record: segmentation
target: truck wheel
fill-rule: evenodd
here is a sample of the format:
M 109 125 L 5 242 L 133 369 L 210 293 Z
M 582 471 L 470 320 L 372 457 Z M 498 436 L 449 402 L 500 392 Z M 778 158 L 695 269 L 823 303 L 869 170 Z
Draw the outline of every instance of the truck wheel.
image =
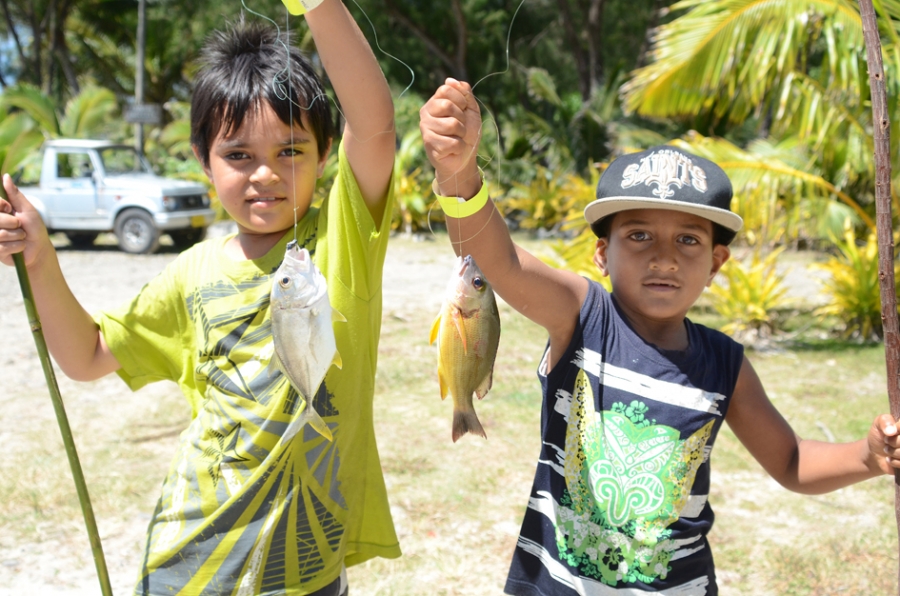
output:
M 168 234 L 172 240 L 174 246 L 179 249 L 187 249 L 203 239 L 206 232 L 206 228 L 187 228 L 189 229 L 173 230 L 169 230 Z
M 133 254 L 147 254 L 155 252 L 159 246 L 160 232 L 157 228 L 151 216 L 146 212 L 140 209 L 127 209 L 116 218 L 115 231 L 120 249 L 125 252 Z
M 66 236 L 73 247 L 80 248 L 86 248 L 92 246 L 98 235 L 98 233 L 92 232 L 66 232 Z

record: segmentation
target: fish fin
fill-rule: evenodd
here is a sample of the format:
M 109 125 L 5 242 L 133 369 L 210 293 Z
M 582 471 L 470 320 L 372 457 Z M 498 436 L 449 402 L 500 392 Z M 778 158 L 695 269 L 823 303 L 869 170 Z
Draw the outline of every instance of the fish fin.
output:
M 333 435 L 327 424 L 315 410 L 310 402 L 306 402 L 306 406 L 300 414 L 302 424 L 307 424 L 329 441 L 333 441 Z
M 335 366 L 339 369 L 342 369 L 343 364 L 342 359 L 338 351 L 336 349 L 332 363 Z
M 475 390 L 475 393 L 478 399 L 483 399 L 486 394 L 488 393 L 491 388 L 492 384 L 492 375 L 493 373 L 492 368 L 488 373 L 483 381 L 479 385 Z
M 462 436 L 467 433 L 479 435 L 486 439 L 486 434 L 474 410 L 454 410 L 452 429 L 452 438 L 454 443 Z
M 442 400 L 446 399 L 448 392 L 448 388 L 445 382 L 443 377 L 438 370 L 438 376 L 440 391 L 440 395 Z
M 277 353 L 273 350 L 269 363 L 266 370 L 269 377 L 275 376 L 276 372 L 280 372 L 287 377 L 287 374 L 283 365 Z
M 433 344 L 436 340 L 438 338 L 441 321 L 441 314 L 438 314 L 433 323 L 431 328 L 429 340 L 429 344 Z
M 464 320 L 459 310 L 454 308 L 452 312 L 453 321 L 461 339 L 464 354 L 468 354 L 467 347 L 467 341 L 466 330 Z
M 347 322 L 347 320 L 345 316 L 341 314 L 338 310 L 332 309 L 332 322 Z

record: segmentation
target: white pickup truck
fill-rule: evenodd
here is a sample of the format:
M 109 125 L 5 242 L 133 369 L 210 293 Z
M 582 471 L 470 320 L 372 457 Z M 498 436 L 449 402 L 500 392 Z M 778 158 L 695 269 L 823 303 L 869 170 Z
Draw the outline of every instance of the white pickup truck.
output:
M 101 232 L 112 232 L 116 235 L 120 249 L 130 253 L 152 253 L 158 249 L 161 234 L 167 233 L 178 248 L 187 247 L 202 239 L 206 229 L 214 221 L 215 213 L 210 207 L 207 188 L 201 184 L 156 176 L 147 162 L 133 147 L 99 140 L 56 139 L 44 143 L 39 186 L 20 186 L 21 190 L 37 209 L 50 233 L 63 232 L 73 245 L 90 245 Z

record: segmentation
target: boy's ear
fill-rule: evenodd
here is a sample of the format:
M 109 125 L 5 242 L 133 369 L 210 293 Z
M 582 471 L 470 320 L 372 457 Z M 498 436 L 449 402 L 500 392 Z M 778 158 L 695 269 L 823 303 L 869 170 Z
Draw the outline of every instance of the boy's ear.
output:
M 713 247 L 713 262 L 710 274 L 707 282 L 706 287 L 710 286 L 713 279 L 724 264 L 730 257 L 730 250 L 726 245 L 718 244 Z
M 608 276 L 609 274 L 607 258 L 607 252 L 609 243 L 607 238 L 598 238 L 595 247 L 595 251 L 593 257 L 593 261 L 604 277 Z
M 210 169 L 206 162 L 202 159 L 199 153 L 197 146 L 192 144 L 191 147 L 195 157 L 200 164 L 204 172 L 212 184 L 214 182 L 213 177 Z
M 317 169 L 316 177 L 319 178 L 323 176 L 326 163 L 332 147 L 332 140 L 329 138 L 326 149 L 320 157 L 318 162 Z

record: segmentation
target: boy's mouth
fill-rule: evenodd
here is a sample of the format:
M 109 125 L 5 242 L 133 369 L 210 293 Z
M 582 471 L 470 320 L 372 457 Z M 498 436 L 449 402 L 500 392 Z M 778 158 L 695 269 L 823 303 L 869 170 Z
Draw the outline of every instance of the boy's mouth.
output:
M 255 197 L 248 199 L 248 202 L 253 203 L 269 203 L 279 201 L 283 199 L 280 197 L 268 196 L 270 197 Z
M 680 285 L 674 281 L 669 280 L 657 279 L 652 279 L 644 282 L 645 286 L 653 288 L 668 289 L 677 289 Z

